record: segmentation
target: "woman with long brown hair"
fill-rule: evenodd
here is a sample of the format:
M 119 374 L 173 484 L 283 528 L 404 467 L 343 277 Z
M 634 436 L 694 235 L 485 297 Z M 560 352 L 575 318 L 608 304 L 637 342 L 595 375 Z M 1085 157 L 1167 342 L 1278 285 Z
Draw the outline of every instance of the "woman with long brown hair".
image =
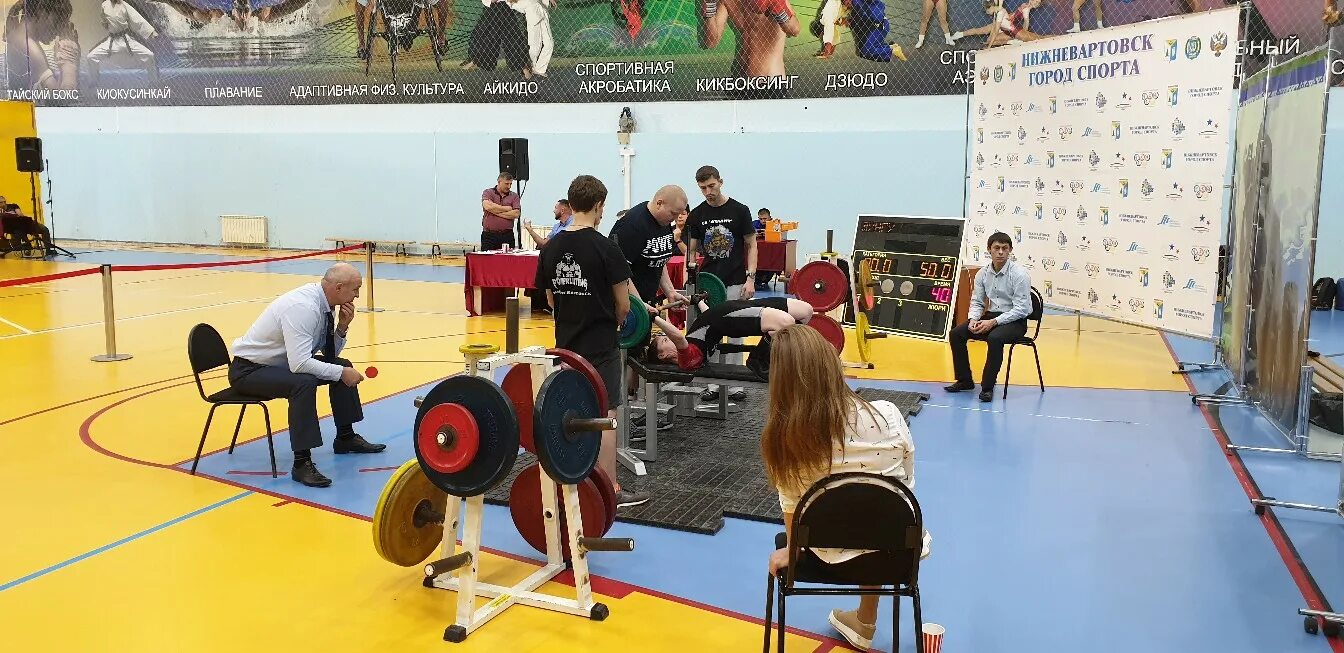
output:
M 770 363 L 769 402 L 761 446 L 767 477 L 778 492 L 786 530 L 791 530 L 792 514 L 801 496 L 816 482 L 829 475 L 847 472 L 868 472 L 891 476 L 914 490 L 914 446 L 906 422 L 895 406 L 889 401 L 866 402 L 846 384 L 835 348 L 810 326 L 796 325 L 783 328 L 774 335 Z M 864 595 L 856 611 L 832 610 L 829 621 L 852 645 L 866 650 L 871 644 L 876 627 L 878 596 Z M 816 548 L 810 552 L 823 562 L 837 566 L 869 552 L 864 550 Z M 770 556 L 769 569 L 772 575 L 788 565 L 787 548 L 777 550 Z M 931 537 L 924 533 L 923 556 L 927 556 Z

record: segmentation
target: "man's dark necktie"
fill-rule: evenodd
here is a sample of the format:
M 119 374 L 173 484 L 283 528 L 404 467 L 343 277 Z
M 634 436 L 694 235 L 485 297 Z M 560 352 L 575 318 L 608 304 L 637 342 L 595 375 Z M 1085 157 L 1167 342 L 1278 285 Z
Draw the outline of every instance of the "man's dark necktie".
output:
M 334 357 L 336 348 L 335 345 L 334 319 L 332 314 L 329 310 L 326 314 L 325 329 L 325 337 L 323 343 L 322 352 L 329 357 Z

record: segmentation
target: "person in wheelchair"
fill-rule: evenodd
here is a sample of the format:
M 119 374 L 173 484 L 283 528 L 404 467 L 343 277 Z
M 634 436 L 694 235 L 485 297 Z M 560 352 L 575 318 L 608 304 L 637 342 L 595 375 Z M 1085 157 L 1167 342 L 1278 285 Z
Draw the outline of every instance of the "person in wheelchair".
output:
M 806 324 L 812 317 L 814 310 L 810 304 L 798 299 L 786 297 L 769 297 L 755 299 L 726 301 L 711 308 L 703 301 L 699 302 L 700 314 L 683 335 L 676 327 L 657 315 L 653 307 L 645 305 L 654 318 L 653 322 L 664 332 L 652 339 L 645 356 L 650 362 L 676 363 L 681 370 L 691 371 L 698 369 L 718 348 L 724 338 L 763 337 L 748 358 L 747 365 L 764 379 L 769 369 L 770 336 L 782 329 L 797 324 Z
M 914 446 L 908 426 L 896 406 L 888 401 L 867 402 L 845 382 L 842 366 L 833 346 L 816 329 L 796 325 L 783 328 L 773 335 L 769 400 L 761 442 L 761 451 L 767 478 L 778 493 L 786 532 L 791 528 L 794 509 L 808 488 L 827 476 L 849 472 L 875 473 L 894 478 L 914 491 Z M 876 628 L 878 601 L 877 595 L 864 595 L 856 611 L 831 610 L 829 622 L 850 644 L 864 651 L 871 647 Z M 871 551 L 817 548 L 799 552 L 817 562 L 841 567 Z M 773 575 L 788 565 L 788 546 L 772 552 L 767 566 Z M 924 531 L 922 557 L 928 557 L 931 535 Z
M 446 35 L 449 25 L 451 5 L 447 0 L 381 0 L 383 12 L 389 19 L 405 19 L 405 28 L 400 32 L 398 45 L 406 52 L 413 47 L 415 38 L 420 35 L 429 35 L 435 41 L 434 45 L 442 49 L 446 46 Z M 373 31 L 372 17 L 377 12 L 364 3 L 369 0 L 357 0 L 357 16 L 360 44 L 357 54 L 358 58 L 366 58 L 370 46 L 364 29 L 367 23 L 369 33 Z M 433 11 L 435 22 L 431 31 L 431 19 L 427 14 L 426 9 Z

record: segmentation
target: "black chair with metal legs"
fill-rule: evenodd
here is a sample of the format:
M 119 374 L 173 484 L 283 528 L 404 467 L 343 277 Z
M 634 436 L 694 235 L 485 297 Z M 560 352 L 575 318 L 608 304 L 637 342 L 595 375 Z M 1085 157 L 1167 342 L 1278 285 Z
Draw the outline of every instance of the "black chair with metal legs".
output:
M 225 343 L 218 331 L 208 324 L 201 323 L 192 328 L 189 336 L 188 355 L 196 385 L 202 399 L 211 405 L 191 469 L 192 475 L 196 471 L 215 411 L 222 405 L 241 405 L 228 453 L 233 452 L 247 406 L 259 405 L 263 412 L 273 478 L 279 477 L 272 436 L 273 432 L 268 410 L 264 399 L 243 394 L 231 386 L 207 396 L 202 383 L 201 374 L 222 367 L 227 367 L 231 360 Z
M 924 530 L 921 509 L 912 492 L 892 477 L 866 473 L 844 473 L 830 476 L 817 482 L 803 496 L 794 512 L 791 541 L 786 542 L 784 532 L 776 536 L 776 548 L 788 548 L 789 566 L 781 571 L 777 589 L 775 575 L 768 575 L 763 653 L 769 653 L 773 628 L 772 617 L 773 605 L 778 601 L 778 653 L 784 653 L 786 626 L 785 617 L 786 597 L 796 595 L 880 595 L 893 597 L 893 649 L 899 649 L 900 596 L 912 597 L 917 652 L 924 653 L 921 606 L 918 577 Z M 836 548 L 867 549 L 871 552 L 837 565 L 826 564 L 811 552 L 810 548 Z M 795 585 L 801 582 L 836 587 L 800 588 Z
M 1003 396 L 1006 400 L 1011 373 L 1013 352 L 1016 346 L 1020 345 L 1029 347 L 1033 350 L 1040 387 L 1043 393 L 1045 389 L 1036 342 L 1039 335 L 1044 306 L 1042 297 L 1036 287 L 1031 287 L 1032 312 L 1025 318 L 1029 321 L 1035 321 L 1035 328 L 1030 337 L 1025 335 L 1010 343 L 1008 357 L 1005 374 Z

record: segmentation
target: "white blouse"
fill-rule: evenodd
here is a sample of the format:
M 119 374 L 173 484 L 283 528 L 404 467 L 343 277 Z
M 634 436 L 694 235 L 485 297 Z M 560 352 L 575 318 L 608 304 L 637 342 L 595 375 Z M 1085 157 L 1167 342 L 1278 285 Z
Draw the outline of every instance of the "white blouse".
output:
M 848 424 L 842 447 L 838 442 L 834 445 L 830 474 L 853 472 L 874 473 L 892 477 L 900 481 L 913 492 L 915 488 L 914 469 L 914 446 L 908 426 L 896 406 L 888 401 L 871 402 L 875 415 L 855 404 Z M 849 560 L 872 550 L 817 548 L 812 550 L 822 561 L 833 564 Z M 821 478 L 816 478 L 807 482 L 798 494 L 791 490 L 779 489 L 779 498 L 782 512 L 793 513 L 803 492 Z M 926 528 L 923 538 L 922 557 L 928 557 L 931 538 Z

